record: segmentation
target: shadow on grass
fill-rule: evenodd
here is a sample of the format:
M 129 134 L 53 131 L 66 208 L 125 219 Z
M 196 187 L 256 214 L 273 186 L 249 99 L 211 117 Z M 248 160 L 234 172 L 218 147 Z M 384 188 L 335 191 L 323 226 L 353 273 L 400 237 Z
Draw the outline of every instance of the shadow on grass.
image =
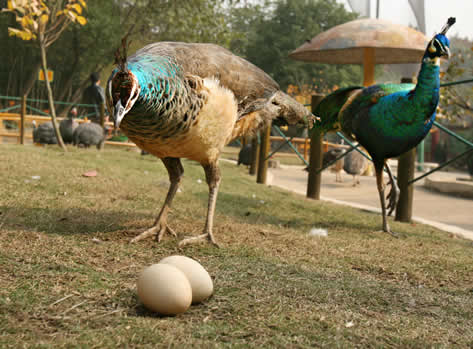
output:
M 270 202 L 238 194 L 231 194 L 220 191 L 217 203 L 217 213 L 223 212 L 227 215 L 244 223 L 255 224 L 268 224 L 286 228 L 306 230 L 315 226 L 317 227 L 334 229 L 347 227 L 347 219 L 350 223 L 349 228 L 370 232 L 381 230 L 381 215 L 373 212 L 363 212 L 363 214 L 354 209 L 348 218 L 345 212 L 341 214 L 333 209 L 333 214 L 327 214 L 326 203 L 320 202 L 310 202 L 313 207 L 307 208 L 308 202 L 305 198 L 292 197 L 291 194 L 281 193 L 281 197 L 271 201 Z
M 136 222 L 154 218 L 147 214 L 134 212 L 108 211 L 97 211 L 80 208 L 59 209 L 55 208 L 17 207 L 0 206 L 0 225 L 2 229 L 15 230 L 20 230 L 43 231 L 49 234 L 57 234 L 61 235 L 101 233 L 125 230 L 131 230 L 140 229 L 141 224 Z
M 362 214 L 354 209 L 347 218 L 346 212 L 341 214 L 334 208 L 330 208 L 327 212 L 327 205 L 321 202 L 313 202 L 297 197 L 282 192 L 265 201 L 263 196 L 259 194 L 258 198 L 243 194 L 230 193 L 221 191 L 217 201 L 216 214 L 227 216 L 243 224 L 257 224 L 272 225 L 276 227 L 308 231 L 313 227 L 324 228 L 332 230 L 346 230 L 348 221 L 350 230 L 360 230 L 369 233 L 381 230 L 381 215 L 372 213 Z M 43 231 L 49 234 L 69 235 L 74 234 L 120 233 L 123 237 L 133 237 L 150 227 L 156 217 L 158 210 L 153 209 L 137 211 L 129 209 L 125 210 L 89 209 L 82 207 L 56 208 L 48 207 L 14 207 L 3 205 L 0 209 L 0 228 L 11 230 Z M 196 224 L 203 227 L 205 222 L 206 205 L 208 197 L 207 190 L 193 194 L 194 199 L 197 205 L 202 205 L 202 209 L 196 213 L 183 211 L 179 209 L 182 198 L 177 198 L 173 206 L 177 209 L 170 215 L 169 220 L 172 225 L 177 225 L 182 218 L 195 220 Z M 407 231 L 400 224 L 396 224 L 396 230 Z M 218 217 L 214 222 L 215 228 L 220 224 Z M 181 230 L 176 226 L 176 233 Z

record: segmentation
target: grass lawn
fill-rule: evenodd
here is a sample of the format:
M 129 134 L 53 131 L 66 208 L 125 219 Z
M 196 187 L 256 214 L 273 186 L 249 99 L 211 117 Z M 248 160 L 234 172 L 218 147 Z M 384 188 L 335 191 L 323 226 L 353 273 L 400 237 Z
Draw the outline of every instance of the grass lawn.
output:
M 64 154 L 56 147 L 1 145 L 0 150 L 0 322 L 0 348 L 38 347 L 90 347 L 105 348 L 130 347 L 223 348 L 401 347 L 406 348 L 433 347 L 473 347 L 473 244 L 428 226 L 392 222 L 392 227 L 402 235 L 397 239 L 378 231 L 380 216 L 325 202 L 313 201 L 285 191 L 256 184 L 245 168 L 222 162 L 222 181 L 215 218 L 215 235 L 222 248 L 205 243 L 177 248 L 178 239 L 200 233 L 203 228 L 208 193 L 202 168 L 195 163 L 184 161 L 185 172 L 181 192 L 177 194 L 168 223 L 181 236 L 177 239 L 167 235 L 159 245 L 153 238 L 129 245 L 129 240 L 152 224 L 167 191 L 167 173 L 159 160 L 136 152 L 108 148 L 103 151 L 72 149 Z M 141 269 L 171 254 L 182 254 L 199 260 L 214 279 L 215 294 L 202 304 L 191 307 L 186 313 L 173 317 L 161 317 L 146 310 L 136 297 L 136 281 Z M 311 237 L 308 233 L 313 226 L 328 229 L 328 237 Z M 97 170 L 97 177 L 81 176 L 89 170 Z

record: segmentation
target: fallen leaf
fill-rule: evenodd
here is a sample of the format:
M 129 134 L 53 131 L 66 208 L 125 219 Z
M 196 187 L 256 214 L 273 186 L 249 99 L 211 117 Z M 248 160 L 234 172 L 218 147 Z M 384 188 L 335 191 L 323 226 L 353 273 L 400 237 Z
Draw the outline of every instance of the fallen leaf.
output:
M 95 170 L 91 170 L 93 171 L 89 171 L 82 174 L 82 176 L 87 177 L 93 177 L 97 176 L 97 171 Z

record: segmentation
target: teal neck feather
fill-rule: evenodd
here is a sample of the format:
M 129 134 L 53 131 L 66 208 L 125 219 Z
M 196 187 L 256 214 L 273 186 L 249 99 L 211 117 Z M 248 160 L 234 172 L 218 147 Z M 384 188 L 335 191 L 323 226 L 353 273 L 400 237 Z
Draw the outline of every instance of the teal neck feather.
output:
M 127 66 L 129 71 L 134 74 L 140 87 L 139 97 L 122 122 L 120 127 L 132 140 L 146 142 L 172 137 L 188 129 L 202 106 L 204 97 L 191 88 L 181 69 L 171 58 L 164 56 L 148 56 L 143 55 L 130 59 Z
M 419 71 L 417 84 L 414 92 L 416 101 L 420 104 L 422 108 L 425 108 L 424 120 L 431 119 L 425 125 L 425 131 L 428 132 L 435 118 L 436 110 L 439 100 L 439 89 L 440 85 L 439 70 L 439 66 L 437 62 L 428 58 L 424 58 L 420 71 Z

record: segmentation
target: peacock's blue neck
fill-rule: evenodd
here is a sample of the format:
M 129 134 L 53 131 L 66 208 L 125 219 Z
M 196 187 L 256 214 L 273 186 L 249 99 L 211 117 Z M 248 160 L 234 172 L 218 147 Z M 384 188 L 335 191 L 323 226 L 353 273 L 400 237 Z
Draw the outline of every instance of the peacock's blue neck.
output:
M 414 93 L 415 102 L 423 109 L 426 111 L 424 118 L 427 122 L 425 124 L 425 131 L 427 132 L 432 125 L 436 115 L 436 110 L 439 100 L 439 90 L 440 84 L 439 71 L 439 67 L 438 63 L 428 58 L 424 58 L 418 75 L 416 87 Z

